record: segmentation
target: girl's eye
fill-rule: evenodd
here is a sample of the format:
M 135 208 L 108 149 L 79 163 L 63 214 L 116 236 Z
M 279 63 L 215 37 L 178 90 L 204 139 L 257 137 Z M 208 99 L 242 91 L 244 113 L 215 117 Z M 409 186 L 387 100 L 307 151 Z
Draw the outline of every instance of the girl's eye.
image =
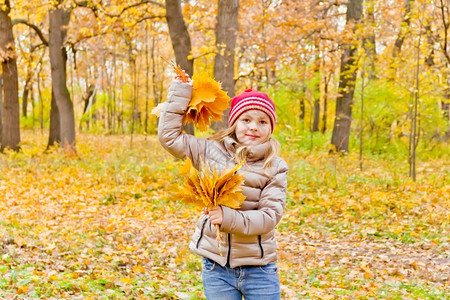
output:
M 251 121 L 247 118 L 244 118 L 243 121 L 244 122 L 248 123 L 249 122 Z
M 265 120 L 261 120 L 260 123 L 263 124 L 267 124 L 267 121 Z

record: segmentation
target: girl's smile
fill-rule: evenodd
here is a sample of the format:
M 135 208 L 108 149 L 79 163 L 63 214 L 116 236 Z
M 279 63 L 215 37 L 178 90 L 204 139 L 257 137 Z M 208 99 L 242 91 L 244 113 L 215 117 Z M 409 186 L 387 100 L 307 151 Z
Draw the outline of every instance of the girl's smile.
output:
M 256 109 L 252 109 L 245 112 L 237 119 L 236 130 L 236 137 L 239 143 L 245 146 L 253 146 L 258 145 L 267 141 L 269 137 L 271 132 L 271 128 L 270 119 L 268 115 L 262 111 Z

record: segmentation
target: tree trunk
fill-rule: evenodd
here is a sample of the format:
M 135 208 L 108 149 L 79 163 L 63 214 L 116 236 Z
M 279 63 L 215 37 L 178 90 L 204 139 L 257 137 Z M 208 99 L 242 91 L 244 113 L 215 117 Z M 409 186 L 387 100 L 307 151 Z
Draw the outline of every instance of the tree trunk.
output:
M 1 68 L 0 70 L 0 146 L 1 148 L 2 138 L 2 115 L 3 97 L 3 74 Z
M 11 20 L 9 16 L 10 8 L 9 0 L 5 0 L 6 9 L 0 9 L 0 61 L 2 66 L 3 82 L 3 106 L 1 111 L 2 115 L 1 122 L 2 120 L 1 150 L 8 148 L 15 151 L 19 150 L 20 136 L 20 109 L 18 95 L 18 74 L 15 49 L 14 48 L 14 40 Z
M 44 126 L 43 122 L 43 103 L 41 85 L 40 78 L 40 74 L 42 70 L 42 65 L 43 57 L 45 53 L 45 49 L 38 63 L 39 67 L 36 75 L 37 93 L 39 105 L 39 121 L 40 125 L 41 133 L 43 133 Z
M 447 143 L 450 139 L 450 124 L 448 121 L 450 121 L 450 60 L 449 37 L 450 21 L 449 19 L 450 9 L 448 5 L 445 5 L 444 0 L 439 1 L 440 12 L 440 16 L 442 20 L 443 25 L 443 29 L 441 47 L 442 53 L 445 58 L 445 64 L 444 62 L 446 72 L 445 76 L 446 80 L 446 87 L 443 92 L 444 92 L 443 99 L 441 100 L 442 108 L 442 114 L 445 121 L 447 121 L 447 128 L 444 138 Z
M 314 102 L 314 116 L 313 121 L 312 132 L 316 132 L 319 131 L 319 127 L 320 111 L 320 99 L 319 97 L 315 97 Z
M 314 85 L 312 93 L 314 101 L 314 112 L 312 128 L 309 129 L 313 132 L 318 132 L 319 130 L 320 116 L 320 70 L 317 70 L 318 76 L 319 76 L 317 81 Z
M 324 102 L 323 107 L 322 124 L 322 128 L 321 132 L 324 133 L 326 132 L 327 128 L 327 119 L 328 101 L 328 95 L 329 81 L 331 77 L 331 75 L 327 76 L 326 74 L 324 77 Z
M 188 59 L 188 56 L 192 54 L 192 49 L 190 37 L 185 24 L 182 13 L 181 4 L 181 0 L 166 0 L 166 18 L 168 25 L 169 33 L 171 40 L 176 59 L 176 63 L 191 76 L 193 76 L 193 60 Z M 184 131 L 189 134 L 194 134 L 194 129 L 192 124 L 186 124 L 183 128 Z
M 374 13 L 375 9 L 375 5 L 374 1 L 369 1 L 367 9 L 367 20 L 368 24 L 365 25 L 369 28 L 368 36 L 364 39 L 363 44 L 367 55 L 369 60 L 370 67 L 368 72 L 370 80 L 376 79 L 375 69 L 376 51 L 375 27 L 375 15 Z
M 27 71 L 27 75 L 24 88 L 22 95 L 22 115 L 25 117 L 27 117 L 27 111 L 28 101 L 28 97 L 31 89 L 31 85 L 32 73 L 30 69 L 31 67 L 30 65 L 29 68 Z
M 161 90 L 158 90 L 156 73 L 157 75 L 156 67 L 156 63 L 155 46 L 156 42 L 155 40 L 155 36 L 152 36 L 151 56 L 152 68 L 151 75 L 152 73 L 152 93 L 154 101 L 154 107 L 155 107 L 160 103 L 161 99 Z M 156 127 L 157 128 L 158 119 L 157 119 L 155 128 Z
M 117 85 L 118 69 L 117 71 L 116 51 L 114 51 L 113 58 L 113 70 L 114 72 L 112 76 L 113 76 L 113 84 L 111 89 L 112 93 L 111 92 L 112 98 L 112 132 L 110 133 L 114 134 L 116 131 L 116 116 L 117 118 L 116 107 L 117 107 L 116 102 L 117 97 L 116 96 Z M 116 49 L 116 47 L 113 48 Z
M 215 57 L 214 72 L 215 80 L 221 82 L 222 88 L 230 97 L 234 97 L 235 93 L 234 66 L 235 56 L 236 36 L 238 29 L 238 22 L 239 0 L 219 0 L 216 30 L 216 45 L 217 53 Z M 216 131 L 227 128 L 229 109 L 227 109 L 222 116 L 222 122 L 213 122 L 213 129 Z
M 349 141 L 352 117 L 352 108 L 357 69 L 357 64 L 354 56 L 357 54 L 357 47 L 354 43 L 348 45 L 343 45 L 343 52 L 341 58 L 339 88 L 339 95 L 336 100 L 336 110 L 335 119 L 332 136 L 332 144 L 334 145 L 337 152 L 348 152 L 349 148 Z M 361 19 L 362 11 L 362 0 L 350 0 L 347 9 L 347 24 L 352 23 L 356 23 Z
M 450 121 L 450 89 L 448 86 L 444 91 L 444 96 L 442 100 L 441 101 L 442 115 L 445 121 Z
M 302 96 L 300 100 L 300 109 L 299 118 L 300 122 L 304 122 L 306 111 L 306 107 L 304 97 Z
M 60 116 L 53 89 L 52 90 L 51 104 L 50 115 L 50 119 L 49 138 L 47 148 L 47 149 L 51 146 L 53 146 L 58 143 L 59 145 L 61 142 L 61 134 L 60 132 L 61 128 L 60 123 Z M 42 99 L 41 102 L 42 104 Z
M 50 10 L 49 17 L 49 37 L 50 35 L 49 45 L 53 94 L 58 111 L 60 126 L 60 135 L 59 139 L 62 147 L 70 151 L 75 151 L 75 130 L 74 109 L 66 83 L 66 69 L 67 55 L 66 50 L 64 47 L 64 41 L 66 34 L 66 30 L 63 28 L 69 23 L 70 14 L 61 7 L 57 7 L 54 9 Z M 49 146 L 52 140 L 57 140 L 58 138 L 51 136 L 49 138 Z M 52 130 L 50 130 L 50 134 L 52 134 Z
M 149 110 L 150 94 L 150 81 L 149 77 L 150 77 L 149 46 L 149 37 L 148 33 L 149 31 L 149 27 L 148 23 L 146 23 L 146 27 L 145 46 L 145 54 L 146 70 L 145 91 L 146 89 L 145 98 L 145 111 L 144 128 L 144 132 L 146 136 L 148 133 Z
M 176 63 L 191 76 L 193 75 L 193 60 L 189 60 L 188 57 L 191 53 L 192 50 L 190 37 L 182 15 L 181 2 L 180 0 L 166 0 L 166 17 L 167 21 L 172 44 L 176 59 Z
M 300 123 L 303 123 L 306 115 L 305 94 L 306 96 L 306 86 L 303 79 L 303 83 L 301 84 L 302 88 L 302 95 L 300 99 L 300 106 L 299 119 Z

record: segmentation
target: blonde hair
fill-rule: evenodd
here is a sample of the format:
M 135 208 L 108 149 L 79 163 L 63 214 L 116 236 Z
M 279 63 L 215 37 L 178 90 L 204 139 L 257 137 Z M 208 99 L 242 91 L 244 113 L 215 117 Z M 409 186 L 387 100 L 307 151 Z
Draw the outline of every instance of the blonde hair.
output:
M 275 139 L 270 136 L 268 141 L 270 146 L 269 154 L 265 158 L 263 168 L 266 171 L 269 167 L 271 169 L 274 158 L 278 155 L 280 150 L 280 146 L 279 142 Z M 237 121 L 234 124 L 226 129 L 217 132 L 208 138 L 209 139 L 217 141 L 223 141 L 226 137 L 230 137 L 237 141 L 235 130 L 237 125 Z M 247 146 L 240 145 L 237 149 L 234 157 L 235 163 L 239 164 L 246 159 L 249 153 Z

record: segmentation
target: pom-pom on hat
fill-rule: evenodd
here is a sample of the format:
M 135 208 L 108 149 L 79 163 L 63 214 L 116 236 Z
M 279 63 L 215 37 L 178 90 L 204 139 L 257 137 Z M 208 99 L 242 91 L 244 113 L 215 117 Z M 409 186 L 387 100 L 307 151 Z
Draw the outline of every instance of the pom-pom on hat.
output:
M 266 93 L 261 92 L 252 89 L 248 89 L 243 92 L 232 99 L 229 115 L 228 125 L 232 126 L 240 116 L 245 112 L 252 109 L 257 109 L 264 112 L 269 116 L 271 123 L 271 132 L 273 132 L 276 122 L 276 113 L 275 106 L 273 102 Z

